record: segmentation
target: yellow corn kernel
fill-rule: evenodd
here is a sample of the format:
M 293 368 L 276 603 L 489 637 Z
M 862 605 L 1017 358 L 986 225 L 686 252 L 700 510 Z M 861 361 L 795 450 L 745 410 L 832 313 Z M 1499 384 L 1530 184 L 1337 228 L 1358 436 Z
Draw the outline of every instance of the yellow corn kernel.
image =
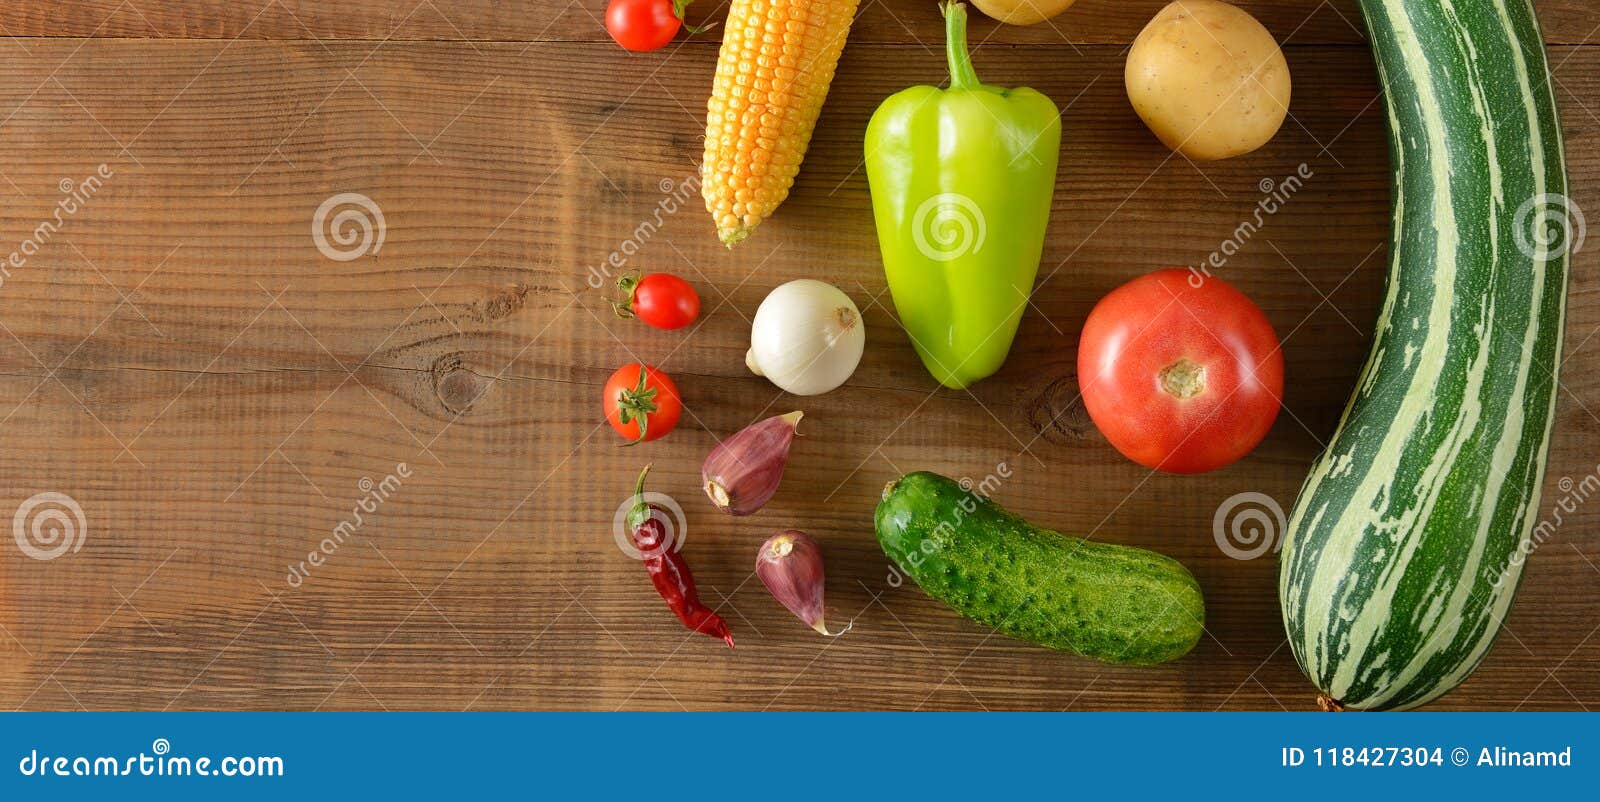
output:
M 730 247 L 746 238 L 787 196 L 813 132 L 859 0 L 731 0 L 708 108 L 701 190 L 722 241 Z

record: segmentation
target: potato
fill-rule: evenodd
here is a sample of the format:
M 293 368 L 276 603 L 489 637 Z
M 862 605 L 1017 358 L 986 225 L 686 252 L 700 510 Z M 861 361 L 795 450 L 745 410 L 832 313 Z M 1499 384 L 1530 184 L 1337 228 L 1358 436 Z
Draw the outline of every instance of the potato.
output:
M 972 4 L 986 15 L 1001 22 L 1014 25 L 1029 25 L 1036 24 L 1061 13 L 1074 4 L 1075 0 L 971 0 Z
M 1165 145 L 1197 161 L 1222 159 L 1253 151 L 1271 139 L 1286 116 L 1291 93 L 1290 74 L 1282 52 L 1270 33 L 1246 11 L 1216 0 L 1178 0 L 1167 5 L 1142 30 L 1129 51 L 1125 69 L 1126 91 L 1137 114 Z

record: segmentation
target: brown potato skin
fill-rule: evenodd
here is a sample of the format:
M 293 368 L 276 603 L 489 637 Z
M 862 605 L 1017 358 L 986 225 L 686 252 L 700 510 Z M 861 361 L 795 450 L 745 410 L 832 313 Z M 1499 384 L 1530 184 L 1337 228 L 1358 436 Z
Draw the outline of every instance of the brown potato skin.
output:
M 1217 0 L 1176 0 L 1160 11 L 1139 34 L 1129 52 L 1125 68 L 1125 87 L 1136 113 L 1166 146 L 1196 161 L 1224 159 L 1253 151 L 1268 142 L 1280 127 L 1288 111 L 1291 92 L 1290 72 L 1281 50 L 1269 32 L 1247 12 Z
M 1076 0 L 970 0 L 983 14 L 1006 24 L 1019 25 L 1033 25 L 1060 14 L 1073 5 Z

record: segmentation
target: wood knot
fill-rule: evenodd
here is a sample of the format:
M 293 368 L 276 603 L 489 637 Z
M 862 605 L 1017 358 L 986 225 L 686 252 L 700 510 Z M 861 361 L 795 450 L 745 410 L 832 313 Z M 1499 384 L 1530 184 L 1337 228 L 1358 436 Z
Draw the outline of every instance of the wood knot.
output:
M 464 415 L 479 401 L 495 381 L 478 373 L 465 366 L 462 353 L 456 352 L 438 357 L 433 363 L 431 370 L 434 392 L 441 404 L 453 414 Z
M 1083 404 L 1075 375 L 1070 374 L 1053 380 L 1026 402 L 1025 407 L 1030 424 L 1037 435 L 1053 444 L 1071 445 L 1091 436 L 1096 429 Z
M 467 309 L 470 317 L 479 322 L 487 323 L 507 318 L 524 307 L 530 288 L 527 284 L 517 283 L 502 286 L 493 290 L 487 298 L 472 302 Z

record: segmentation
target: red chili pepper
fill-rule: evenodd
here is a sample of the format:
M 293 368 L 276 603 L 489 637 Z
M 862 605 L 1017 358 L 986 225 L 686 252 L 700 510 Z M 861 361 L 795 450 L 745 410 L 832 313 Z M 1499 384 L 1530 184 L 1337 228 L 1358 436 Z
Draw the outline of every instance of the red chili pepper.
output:
M 655 587 L 668 606 L 685 626 L 692 630 L 724 640 L 731 649 L 734 643 L 726 622 L 715 612 L 698 599 L 692 574 L 686 562 L 668 540 L 665 522 L 666 511 L 659 506 L 646 503 L 643 497 L 644 479 L 650 469 L 648 464 L 637 478 L 635 503 L 626 517 L 633 544 L 638 550 Z

